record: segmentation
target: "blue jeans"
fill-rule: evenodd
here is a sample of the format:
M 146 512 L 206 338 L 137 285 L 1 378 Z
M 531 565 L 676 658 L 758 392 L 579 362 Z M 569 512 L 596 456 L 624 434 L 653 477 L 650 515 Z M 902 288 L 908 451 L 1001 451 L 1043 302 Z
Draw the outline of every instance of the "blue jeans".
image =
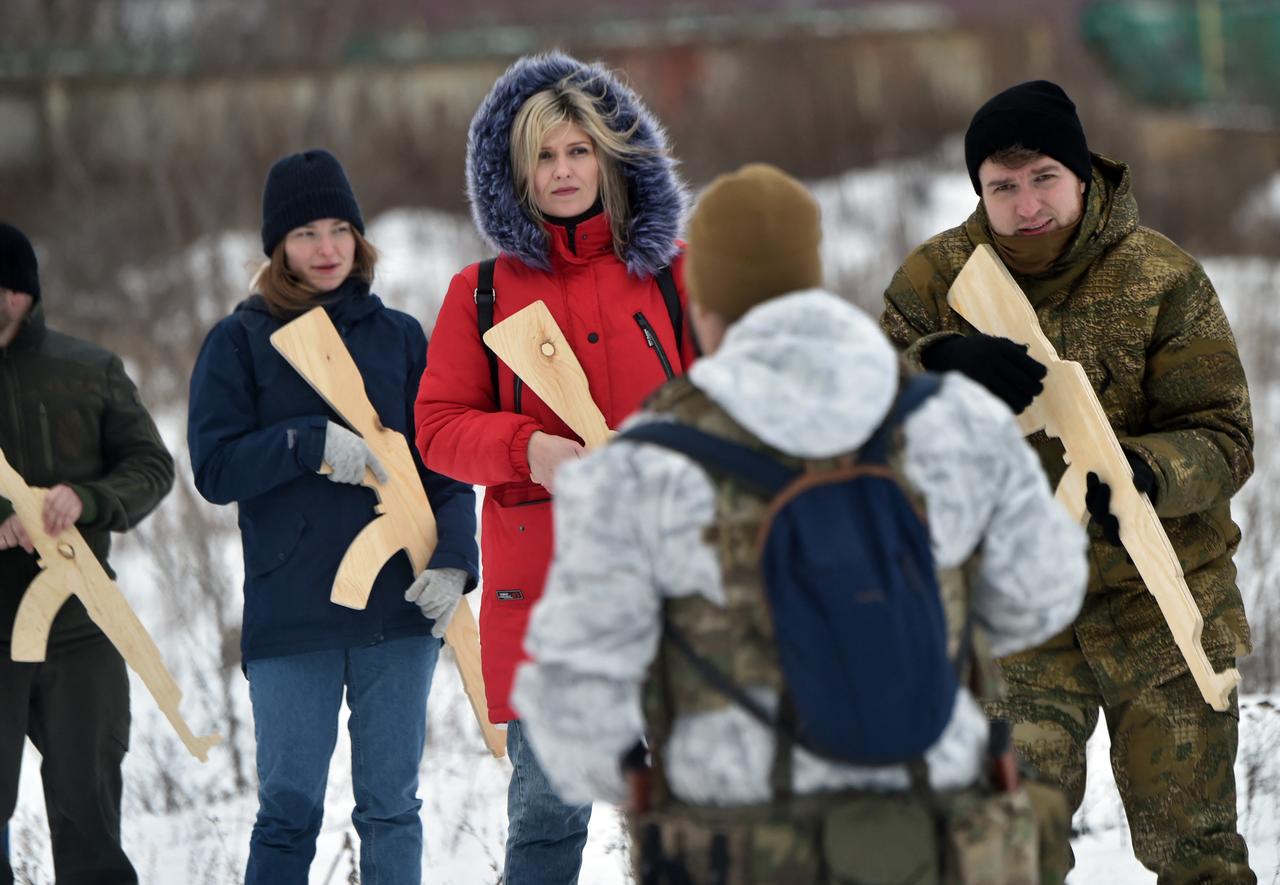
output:
M 591 805 L 573 806 L 561 802 L 550 785 L 517 721 L 510 721 L 507 727 L 507 751 L 513 770 L 508 792 L 508 828 L 503 885 L 576 885 L 581 865 L 582 851 L 586 841 Z
M 377 645 L 256 660 L 246 664 L 255 726 L 260 806 L 251 837 L 245 885 L 306 885 L 321 825 L 329 763 L 336 744 L 339 712 L 345 686 L 348 706 L 355 805 L 351 818 L 360 839 L 361 878 L 364 885 L 420 885 L 423 841 L 417 794 L 419 765 L 425 741 L 427 696 L 441 641 L 427 635 L 389 641 Z

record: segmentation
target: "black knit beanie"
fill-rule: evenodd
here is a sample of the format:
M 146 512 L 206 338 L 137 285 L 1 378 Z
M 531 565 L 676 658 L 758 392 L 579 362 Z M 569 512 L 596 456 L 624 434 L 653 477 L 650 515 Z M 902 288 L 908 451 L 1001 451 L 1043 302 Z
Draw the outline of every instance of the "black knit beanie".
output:
M 1016 145 L 1045 154 L 1063 164 L 1088 186 L 1092 176 L 1092 163 L 1084 132 L 1074 104 L 1061 87 L 1049 81 L 1037 80 L 1010 87 L 987 101 L 974 115 L 965 136 L 965 160 L 975 192 L 982 195 L 978 171 L 983 162 L 995 152 Z
M 262 243 L 264 252 L 269 258 L 280 241 L 290 230 L 319 219 L 334 218 L 349 221 L 362 235 L 365 230 L 360 208 L 341 164 L 331 153 L 322 149 L 313 149 L 305 152 L 289 155 L 274 163 L 267 176 L 263 197 Z
M 37 259 L 30 241 L 22 231 L 11 225 L 0 222 L 0 287 L 31 295 L 34 300 L 40 300 L 40 290 Z

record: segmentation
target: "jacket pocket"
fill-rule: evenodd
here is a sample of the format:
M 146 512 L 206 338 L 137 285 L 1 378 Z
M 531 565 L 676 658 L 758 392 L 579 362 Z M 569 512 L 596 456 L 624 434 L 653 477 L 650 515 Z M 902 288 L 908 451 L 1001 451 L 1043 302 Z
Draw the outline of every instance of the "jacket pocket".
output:
M 645 338 L 647 346 L 654 350 L 665 376 L 666 380 L 671 381 L 674 377 L 674 371 L 671 363 L 659 338 L 652 326 L 642 312 L 636 312 L 633 317 Z
M 1144 432 L 1143 425 L 1144 398 L 1141 386 L 1144 367 L 1122 354 L 1099 355 L 1098 363 L 1101 369 L 1101 376 L 1094 384 L 1095 393 L 1101 406 L 1118 435 L 1125 436 L 1139 435 Z
M 283 517 L 268 530 L 255 532 L 256 537 L 252 543 L 246 543 L 245 557 L 246 561 L 246 570 L 251 576 L 260 577 L 268 574 L 290 561 L 307 529 L 307 520 L 300 512 L 287 517 Z
M 483 581 L 484 592 L 479 619 L 482 648 L 482 666 L 490 710 L 505 708 L 515 667 L 524 659 L 524 637 L 532 607 L 541 595 L 552 548 L 551 500 L 541 486 L 521 483 L 489 489 L 490 500 L 486 501 L 482 531 Z

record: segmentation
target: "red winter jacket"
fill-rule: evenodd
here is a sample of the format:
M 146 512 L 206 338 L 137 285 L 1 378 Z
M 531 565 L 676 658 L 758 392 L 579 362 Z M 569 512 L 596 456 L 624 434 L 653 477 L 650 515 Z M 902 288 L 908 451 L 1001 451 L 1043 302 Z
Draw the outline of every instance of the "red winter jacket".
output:
M 489 364 L 479 333 L 474 295 L 479 267 L 473 264 L 454 276 L 430 338 L 428 363 L 416 402 L 416 442 L 428 468 L 462 481 L 486 486 L 481 529 L 483 595 L 480 618 L 483 669 L 490 720 L 497 723 L 517 718 L 507 702 L 515 667 L 524 659 L 523 638 L 531 608 L 540 596 L 553 549 L 551 500 L 545 488 L 530 480 L 526 448 L 535 430 L 582 441 L 530 390 L 519 383 L 505 364 L 498 364 L 502 411 L 495 411 Z M 570 344 L 588 379 L 592 396 L 613 429 L 668 377 L 664 359 L 675 376 L 683 373 L 693 356 L 692 336 L 684 329 L 682 351 L 677 350 L 675 333 L 656 278 L 631 276 L 613 251 L 607 216 L 603 213 L 577 225 L 571 250 L 565 228 L 552 225 L 551 272 L 535 269 L 504 253 L 497 262 L 494 275 L 495 324 L 538 299 L 544 302 Z M 676 258 L 671 269 L 684 307 L 682 258 Z M 657 341 L 652 347 L 644 325 Z

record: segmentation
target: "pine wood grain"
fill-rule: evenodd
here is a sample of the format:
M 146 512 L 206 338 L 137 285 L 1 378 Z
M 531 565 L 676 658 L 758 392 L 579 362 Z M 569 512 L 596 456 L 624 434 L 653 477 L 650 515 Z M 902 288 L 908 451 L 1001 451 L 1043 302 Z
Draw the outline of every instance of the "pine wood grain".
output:
M 208 750 L 223 740 L 217 733 L 197 738 L 179 712 L 182 692 L 164 664 L 157 646 L 74 525 L 54 537 L 45 533 L 42 513 L 47 490 L 29 487 L 0 451 L 0 495 L 8 499 L 35 547 L 41 570 L 25 591 L 16 616 L 11 639 L 11 658 L 22 663 L 45 661 L 50 628 L 61 606 L 74 594 L 81 600 L 88 614 L 141 679 L 189 751 L 200 761 L 207 761 Z
M 491 327 L 484 335 L 484 341 L 541 400 L 550 408 L 580 437 L 587 449 L 602 445 L 613 435 L 598 407 L 592 399 L 586 375 L 558 325 L 542 301 L 536 301 Z

